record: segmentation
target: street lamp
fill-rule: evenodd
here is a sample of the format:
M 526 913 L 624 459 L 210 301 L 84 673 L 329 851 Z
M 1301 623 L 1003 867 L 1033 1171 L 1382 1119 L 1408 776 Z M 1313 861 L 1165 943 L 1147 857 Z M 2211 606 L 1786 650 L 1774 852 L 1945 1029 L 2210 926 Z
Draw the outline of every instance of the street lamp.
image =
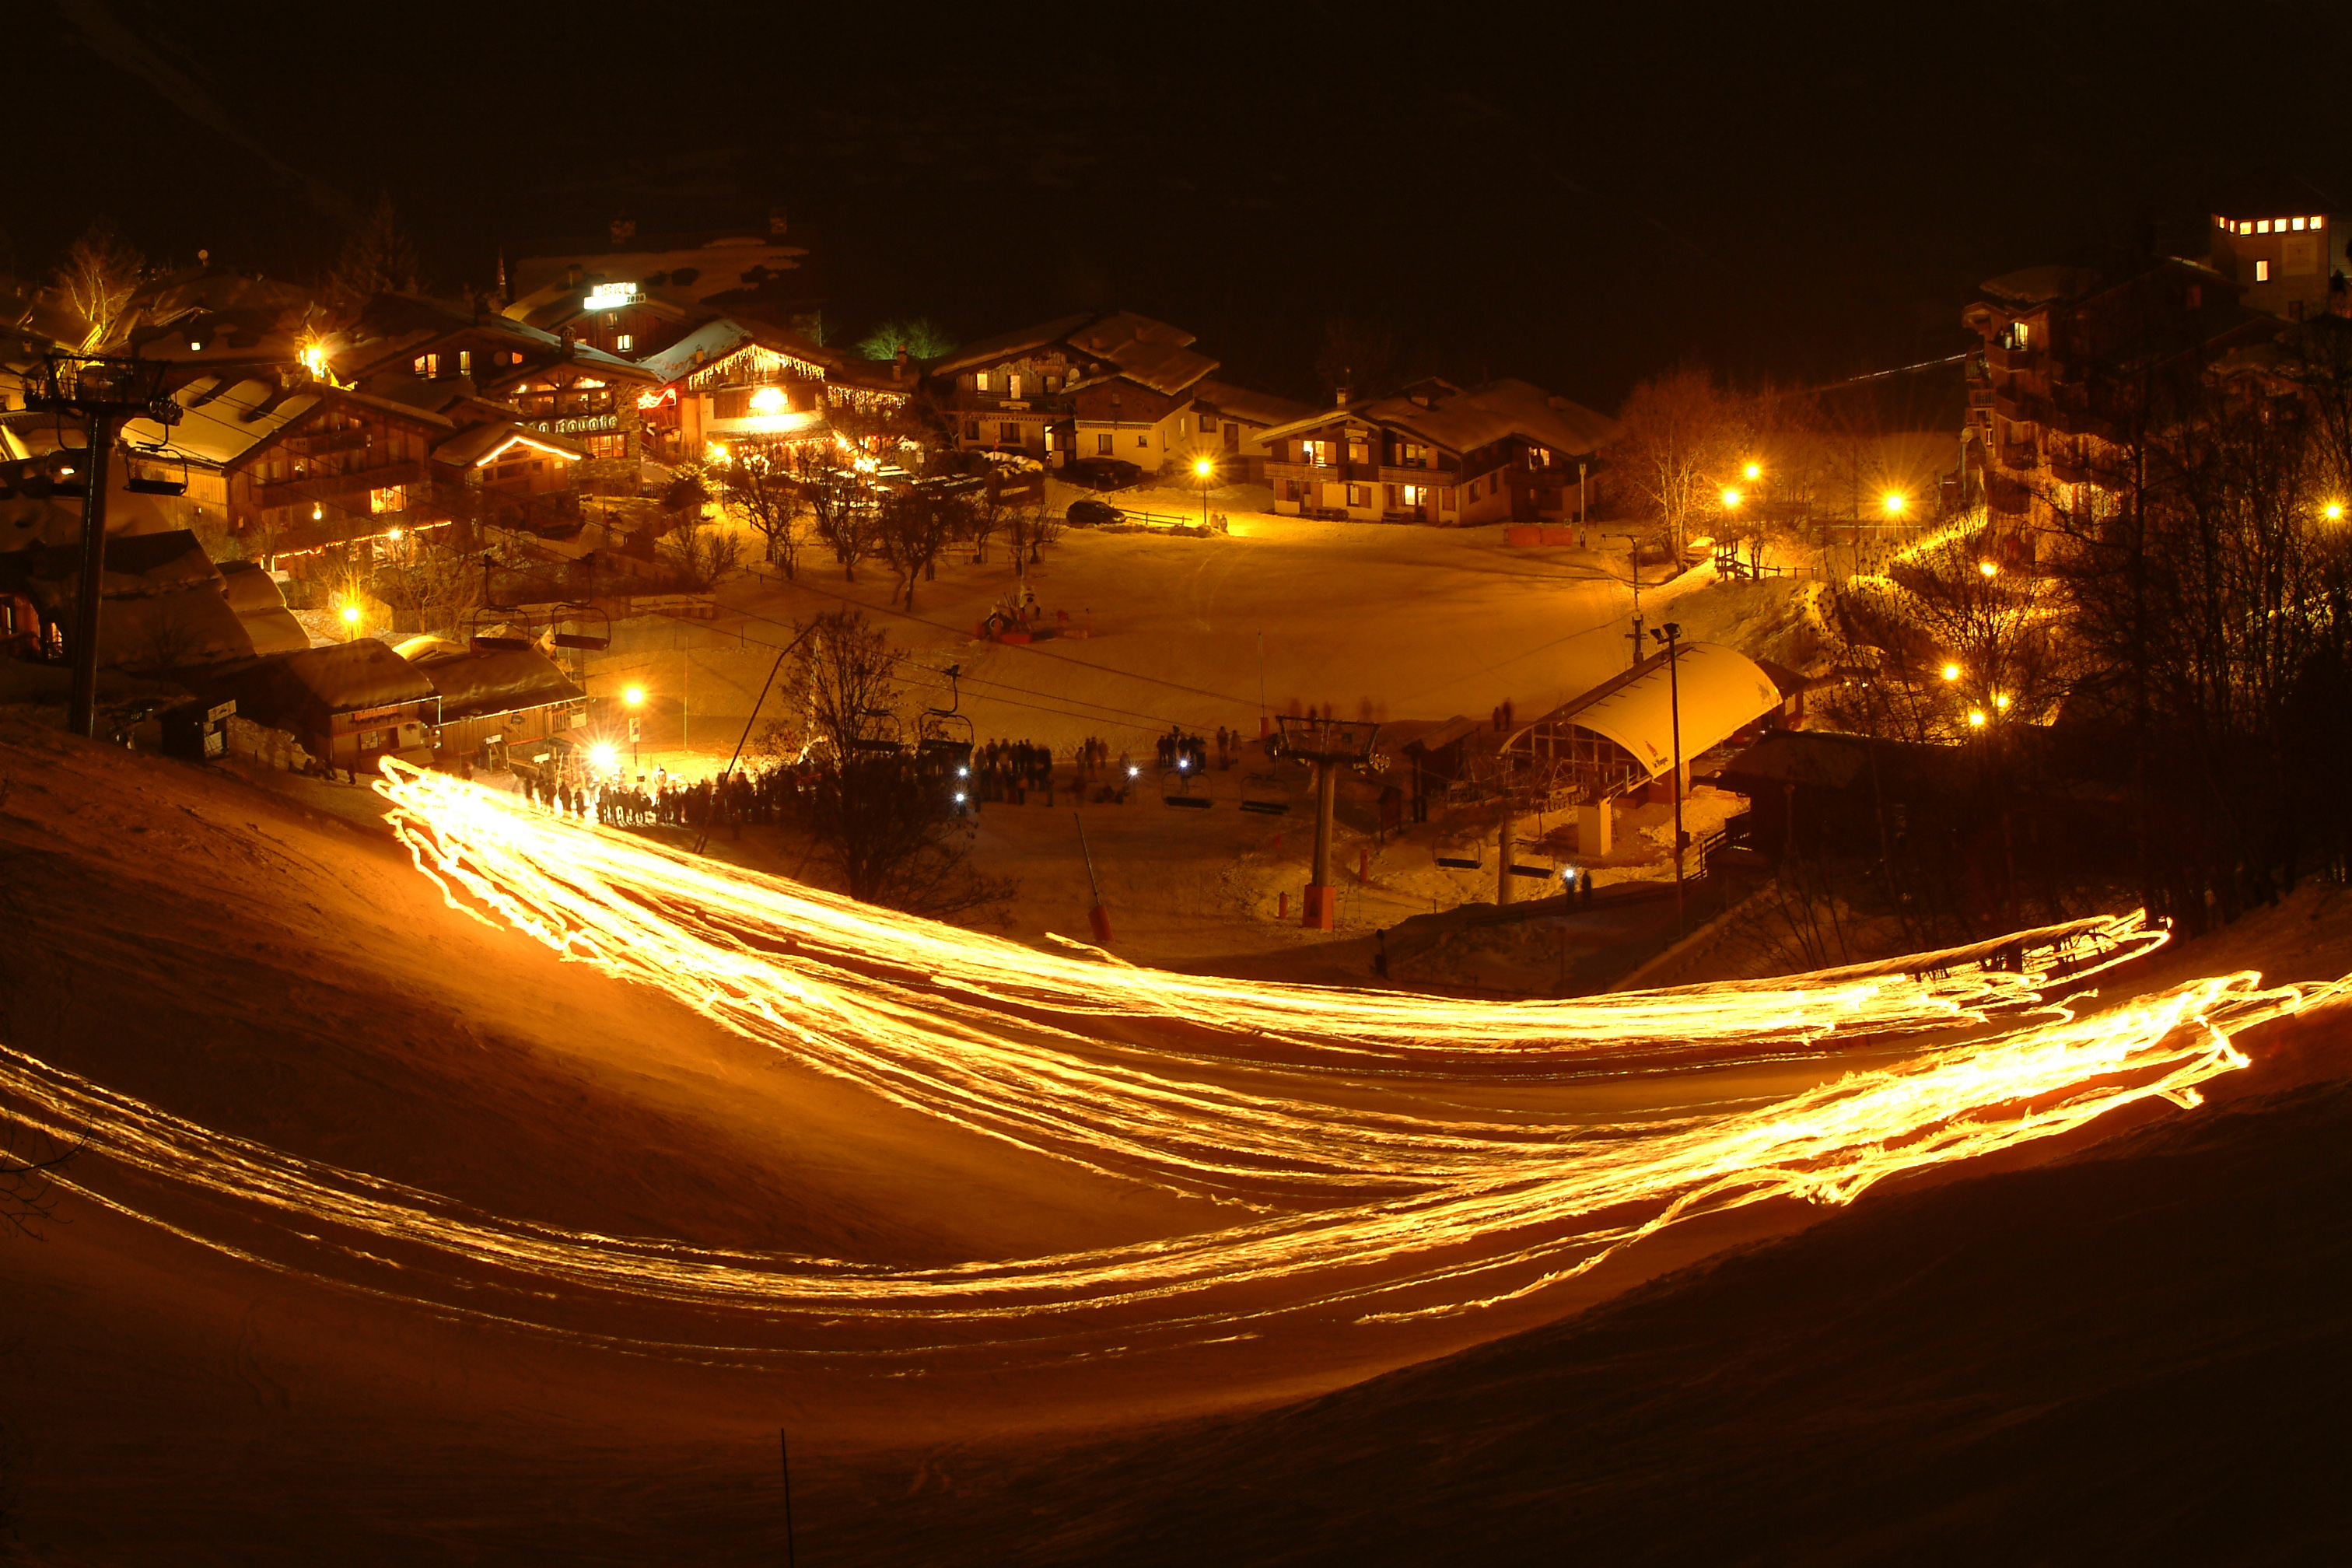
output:
M 1759 463 L 1750 461 L 1745 465 L 1743 472 L 1746 479 L 1752 482 L 1760 479 L 1762 470 Z
M 2345 512 L 2344 504 L 2338 500 L 2331 500 L 2326 504 L 2323 510 L 2325 518 L 2332 522 L 2341 521 Z
M 1996 576 L 1999 571 L 1998 563 L 1990 560 L 1979 561 L 1979 567 L 1980 574 L 1989 580 Z
M 1684 834 L 1682 758 L 1679 732 L 1678 669 L 1679 624 L 1668 622 L 1650 634 L 1667 649 L 1670 690 L 1670 720 L 1672 742 L 1675 879 L 1678 937 L 1684 929 Z
M 1948 662 L 1942 666 L 1941 673 L 1942 679 L 1948 682 L 1958 681 L 1961 673 L 1961 667 L 1955 662 Z
M 1202 525 L 1204 529 L 1209 525 L 1209 482 L 1214 476 L 1217 468 L 1213 458 L 1202 456 L 1195 458 L 1192 466 L 1194 473 L 1202 480 Z
M 1720 493 L 1721 505 L 1727 510 L 1736 510 L 1742 502 L 1742 493 L 1735 488 L 1727 488 Z
M 631 683 L 624 689 L 623 697 L 625 706 L 629 709 L 629 733 L 632 744 L 633 770 L 641 770 L 641 720 L 636 710 L 642 707 L 646 698 L 646 689 L 640 684 Z
M 1905 510 L 1907 503 L 1906 499 L 1900 491 L 1887 491 L 1882 499 L 1883 509 L 1890 519 L 1899 517 Z
M 348 628 L 347 640 L 355 639 L 362 616 L 360 606 L 354 603 L 347 603 L 341 607 L 341 616 Z

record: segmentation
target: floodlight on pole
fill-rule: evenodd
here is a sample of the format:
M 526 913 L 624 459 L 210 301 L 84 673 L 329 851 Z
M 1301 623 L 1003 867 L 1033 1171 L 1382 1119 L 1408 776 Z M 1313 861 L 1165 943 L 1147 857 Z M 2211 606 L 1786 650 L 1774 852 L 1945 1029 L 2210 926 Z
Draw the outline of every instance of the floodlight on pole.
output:
M 2339 500 L 2329 500 L 2323 509 L 2324 515 L 2326 520 L 2332 521 L 2341 521 L 2345 512 L 2344 504 Z
M 1996 576 L 2000 569 L 1995 562 L 1988 560 L 1979 562 L 1979 570 L 1981 575 L 1989 580 Z
M 1726 510 L 1737 510 L 1742 502 L 1742 493 L 1735 488 L 1726 488 L 1720 494 L 1721 504 Z
M 1743 472 L 1746 479 L 1752 482 L 1760 479 L 1762 470 L 1759 463 L 1750 461 L 1745 465 Z
M 1204 455 L 1195 458 L 1192 466 L 1194 473 L 1202 480 L 1202 525 L 1204 529 L 1208 526 L 1210 481 L 1215 476 L 1216 465 L 1213 458 Z
M 1960 666 L 1954 662 L 1948 662 L 1942 667 L 1941 675 L 1943 679 L 1948 682 L 1957 681 L 1962 673 Z

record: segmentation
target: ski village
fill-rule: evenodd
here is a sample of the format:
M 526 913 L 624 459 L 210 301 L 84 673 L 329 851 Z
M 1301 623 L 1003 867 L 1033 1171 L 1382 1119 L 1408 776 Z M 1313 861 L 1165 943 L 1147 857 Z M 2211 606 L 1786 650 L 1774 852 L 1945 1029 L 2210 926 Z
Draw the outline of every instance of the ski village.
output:
M 1538 1562 L 1552 1511 L 1629 1561 L 1990 1557 L 2015 1506 L 2059 1559 L 2164 1558 L 2172 1464 L 2229 1470 L 2164 1419 L 2033 1426 L 2198 1343 L 2297 1344 L 2318 1272 L 2251 1289 L 2296 1247 L 2275 1226 L 2342 1198 L 2342 1031 L 2326 1006 L 2352 959 L 2341 793 L 2352 648 L 2352 332 L 2341 208 L 2270 192 L 2179 217 L 2202 243 L 2117 264 L 2026 264 L 1948 300 L 1953 355 L 1826 384 L 1755 384 L 1664 363 L 1607 410 L 1508 374 L 1439 374 L 1336 321 L 1321 361 L 1267 389 L 1183 322 L 1111 304 L 1034 321 L 842 321 L 789 213 L 675 233 L 598 210 L 569 238 L 484 237 L 478 288 L 435 285 L 388 200 L 315 280 L 266 276 L 220 247 L 157 258 L 102 222 L 0 295 L 0 840 L 12 928 L 0 1063 L 8 1307 L 0 1518 L 27 1562 Z M 2219 1260 L 2143 1313 L 2100 1292 L 2193 1232 Z M 2032 1321 L 2068 1340 L 2028 1374 L 1983 1326 Z M 1948 1507 L 1919 1444 L 1969 1453 Z M 2076 1542 L 2051 1521 L 2095 1494 L 2103 1532 Z M 2328 1352 L 2260 1375 L 2289 1405 Z M 2032 1434 L 2012 1467 L 1975 1427 Z

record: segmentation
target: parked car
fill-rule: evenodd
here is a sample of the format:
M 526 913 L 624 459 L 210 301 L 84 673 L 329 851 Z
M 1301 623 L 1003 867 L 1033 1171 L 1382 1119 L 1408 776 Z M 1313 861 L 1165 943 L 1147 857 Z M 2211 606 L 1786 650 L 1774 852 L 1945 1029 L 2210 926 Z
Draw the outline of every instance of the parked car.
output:
M 1095 457 L 1072 460 L 1063 470 L 1062 477 L 1069 482 L 1098 489 L 1118 489 L 1136 484 L 1142 476 L 1142 470 L 1135 463 L 1113 458 Z
M 1070 503 L 1066 512 L 1066 521 L 1075 526 L 1095 526 L 1111 524 L 1123 521 L 1125 515 L 1119 509 L 1103 501 L 1088 498 L 1082 498 Z

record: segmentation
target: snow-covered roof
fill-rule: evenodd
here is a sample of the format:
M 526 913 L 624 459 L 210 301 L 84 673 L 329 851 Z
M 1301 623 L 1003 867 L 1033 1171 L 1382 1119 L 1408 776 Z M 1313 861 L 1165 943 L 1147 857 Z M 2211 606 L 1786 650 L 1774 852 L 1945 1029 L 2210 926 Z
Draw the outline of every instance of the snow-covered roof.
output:
M 329 358 L 338 377 L 348 382 L 399 366 L 442 342 L 460 334 L 474 334 L 495 345 L 491 352 L 520 352 L 525 364 L 511 369 L 508 378 L 539 373 L 550 361 L 565 361 L 633 381 L 646 379 L 635 363 L 576 342 L 567 345 L 557 334 L 492 311 L 478 311 L 466 305 L 409 294 L 383 293 L 368 301 L 355 325 L 329 344 Z M 494 365 L 477 366 L 477 380 L 488 384 Z
M 264 721 L 360 711 L 431 699 L 436 694 L 429 679 L 381 640 L 364 637 L 266 659 L 236 678 L 240 710 Z
M 1309 406 L 1291 400 L 1254 391 L 1212 377 L 1203 379 L 1193 388 L 1195 398 L 1213 407 L 1220 414 L 1240 420 L 1263 426 L 1281 425 L 1307 416 L 1314 411 Z
M 1507 377 L 1464 393 L 1433 383 L 1415 395 L 1358 401 L 1313 413 L 1260 433 L 1263 440 L 1287 438 L 1350 419 L 1403 432 L 1455 454 L 1466 453 L 1514 436 L 1572 456 L 1591 453 L 1617 438 L 1621 428 L 1615 420 L 1520 380 Z
M 527 446 L 566 461 L 583 459 L 590 455 L 585 447 L 562 436 L 523 427 L 511 421 L 497 421 L 469 427 L 433 448 L 432 461 L 460 468 L 479 466 L 512 446 Z
M 184 411 L 178 423 L 167 428 L 148 418 L 131 419 L 124 426 L 125 439 L 134 446 L 164 447 L 212 465 L 226 467 L 320 404 L 320 395 L 313 391 L 291 392 L 271 380 L 249 378 L 230 383 L 218 376 L 205 374 L 173 394 Z
M 751 328 L 728 318 L 721 318 L 704 324 L 665 349 L 641 357 L 637 363 L 665 384 L 677 381 L 693 370 L 730 354 L 755 338 Z
M 925 367 L 931 374 L 947 374 L 990 364 L 1006 357 L 1014 356 L 1063 342 L 1067 336 L 1097 318 L 1093 313 L 1077 313 L 973 342 L 949 356 Z
M 1570 724 L 1615 742 L 1654 777 L 1672 769 L 1678 708 L 1681 754 L 1687 762 L 1783 703 L 1782 694 L 1769 674 L 1739 651 L 1716 643 L 1683 642 L 1676 668 L 1671 672 L 1664 653 L 1514 732 L 1514 737 L 1541 726 Z
M 441 699 L 440 715 L 444 722 L 504 713 L 583 700 L 585 694 L 550 658 L 535 649 L 467 649 L 456 652 L 424 652 L 415 663 Z

